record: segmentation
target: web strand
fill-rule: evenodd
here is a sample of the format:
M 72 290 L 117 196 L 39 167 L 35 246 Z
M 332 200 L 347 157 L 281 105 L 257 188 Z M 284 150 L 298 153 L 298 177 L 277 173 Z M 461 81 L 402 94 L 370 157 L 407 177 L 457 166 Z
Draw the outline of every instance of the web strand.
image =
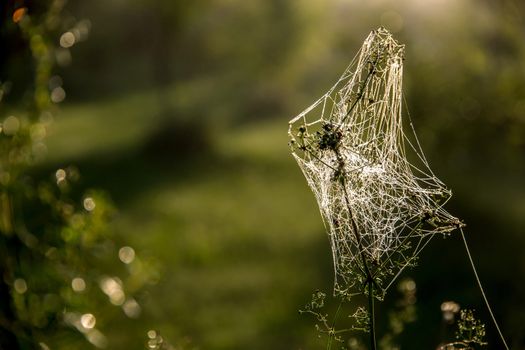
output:
M 485 303 L 494 324 L 498 332 L 500 338 L 505 347 L 506 350 L 509 350 L 509 348 L 497 322 L 493 312 L 487 298 L 483 288 L 479 277 L 469 248 L 466 239 L 465 235 L 462 228 L 460 228 L 460 232 L 464 243 L 468 258 L 474 274 L 477 283 Z
M 452 194 L 433 173 L 422 151 L 411 122 L 408 134 L 403 131 L 402 110 L 402 83 L 404 46 L 397 43 L 387 31 L 381 28 L 368 36 L 354 59 L 334 86 L 311 106 L 290 121 L 289 133 L 293 155 L 302 171 L 317 201 L 331 243 L 335 272 L 335 292 L 351 294 L 362 291 L 368 279 L 373 278 L 373 283 L 384 292 L 390 287 L 401 271 L 415 262 L 419 253 L 436 233 L 449 233 L 460 225 L 460 221 L 442 208 Z

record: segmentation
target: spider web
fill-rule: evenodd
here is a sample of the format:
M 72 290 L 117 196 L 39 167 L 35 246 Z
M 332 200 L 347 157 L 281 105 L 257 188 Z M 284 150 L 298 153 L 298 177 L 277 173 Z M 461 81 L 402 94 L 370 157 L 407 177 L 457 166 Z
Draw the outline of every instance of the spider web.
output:
M 290 121 L 289 132 L 292 153 L 316 198 L 330 239 L 335 270 L 335 293 L 359 294 L 367 283 L 373 283 L 382 295 L 406 266 L 413 265 L 418 255 L 436 233 L 448 233 L 463 224 L 458 219 L 447 212 L 443 207 L 452 194 L 433 173 L 422 151 L 411 122 L 408 134 L 402 128 L 402 79 L 404 46 L 399 44 L 386 29 L 381 28 L 370 33 L 357 55 L 334 86 L 316 102 Z

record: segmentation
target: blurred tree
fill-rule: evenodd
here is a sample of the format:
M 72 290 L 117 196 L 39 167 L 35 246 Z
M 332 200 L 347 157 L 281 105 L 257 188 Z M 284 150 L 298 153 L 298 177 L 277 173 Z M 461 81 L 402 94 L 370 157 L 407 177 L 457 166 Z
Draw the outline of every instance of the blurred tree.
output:
M 59 168 L 53 175 L 38 175 L 33 166 L 46 155 L 46 147 L 44 141 L 58 104 L 66 97 L 61 78 L 53 73 L 55 63 L 64 62 L 69 56 L 68 48 L 85 37 L 87 28 L 62 12 L 65 0 L 3 2 L 1 11 L 2 59 L 0 91 L 0 188 L 0 349 L 17 349 L 51 348 L 83 348 L 85 340 L 97 347 L 106 347 L 109 341 L 102 331 L 111 318 L 106 306 L 108 302 L 121 308 L 126 317 L 135 318 L 140 314 L 140 306 L 134 296 L 148 280 L 150 270 L 145 266 L 140 270 L 141 276 L 130 276 L 126 279 L 108 276 L 115 268 L 104 268 L 118 257 L 126 266 L 136 260 L 134 249 L 126 246 L 115 252 L 116 238 L 112 236 L 109 224 L 115 211 L 105 195 L 99 191 L 80 191 L 75 186 L 80 174 L 74 167 Z M 53 45 L 56 39 L 61 46 Z

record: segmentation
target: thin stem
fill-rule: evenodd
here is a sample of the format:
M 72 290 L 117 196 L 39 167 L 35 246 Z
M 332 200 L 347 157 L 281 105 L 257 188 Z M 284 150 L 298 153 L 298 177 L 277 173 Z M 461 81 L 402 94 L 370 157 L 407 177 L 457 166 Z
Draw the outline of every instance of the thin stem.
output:
M 376 350 L 375 318 L 374 305 L 374 286 L 375 282 L 372 274 L 368 266 L 358 229 L 357 225 L 354 220 L 346 187 L 346 181 L 345 174 L 343 174 L 342 181 L 342 186 L 344 191 L 347 208 L 349 215 L 350 222 L 354 231 L 357 241 L 363 263 L 364 268 L 367 279 L 368 289 L 368 294 L 370 327 L 370 332 L 371 350 Z M 336 148 L 335 152 L 338 159 L 340 163 L 345 164 L 341 157 L 339 152 Z M 344 166 L 343 171 L 344 173 Z
M 332 347 L 333 340 L 336 334 L 335 327 L 335 325 L 339 316 L 343 302 L 343 300 L 341 300 L 339 304 L 335 315 L 331 326 L 329 329 L 329 336 L 327 346 L 327 350 L 330 350 Z
M 344 161 L 340 154 L 338 149 L 334 149 L 336 156 L 339 163 L 343 173 L 343 175 L 341 178 L 341 185 L 344 192 L 344 197 L 349 217 L 350 222 L 356 239 L 362 260 L 364 269 L 364 273 L 369 280 L 373 281 L 372 274 L 368 266 L 366 258 L 364 249 L 362 245 L 362 242 L 357 225 L 354 219 L 346 186 L 346 172 L 344 168 Z
M 375 323 L 374 301 L 374 294 L 373 281 L 368 281 L 368 295 L 369 309 L 368 307 L 370 322 L 370 334 L 371 350 L 376 350 L 376 344 Z

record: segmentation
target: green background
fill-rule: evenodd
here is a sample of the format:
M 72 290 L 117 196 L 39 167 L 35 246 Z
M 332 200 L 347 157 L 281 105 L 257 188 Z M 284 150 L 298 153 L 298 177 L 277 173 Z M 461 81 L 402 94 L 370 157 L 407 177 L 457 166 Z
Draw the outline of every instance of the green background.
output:
M 455 194 L 446 209 L 466 222 L 466 235 L 493 308 L 512 349 L 525 349 L 525 259 L 523 255 L 525 216 L 525 8 L 520 1 L 429 0 L 375 1 L 312 0 L 116 1 L 70 1 L 65 9 L 77 19 L 90 19 L 90 38 L 71 47 L 72 64 L 57 68 L 67 94 L 47 139 L 48 155 L 35 170 L 43 174 L 74 163 L 80 169 L 82 185 L 107 191 L 119 210 L 112 227 L 119 241 L 134 248 L 138 256 L 148 257 L 157 267 L 161 276 L 141 293 L 142 314 L 138 320 L 128 319 L 111 304 L 96 312 L 107 315 L 103 329 L 109 340 L 109 349 L 143 349 L 148 329 L 157 329 L 174 347 L 208 349 L 321 349 L 325 342 L 317 337 L 313 319 L 297 314 L 316 288 L 332 293 L 333 273 L 331 253 L 316 202 L 287 148 L 287 121 L 313 102 L 333 84 L 356 53 L 369 31 L 384 24 L 406 48 L 404 86 L 406 105 L 433 171 Z M 422 253 L 418 267 L 403 274 L 417 282 L 417 322 L 408 326 L 400 342 L 403 349 L 432 349 L 452 334 L 451 327 L 443 322 L 440 306 L 446 299 L 474 309 L 487 326 L 490 349 L 502 349 L 476 286 L 460 237 L 455 234 L 445 240 L 438 236 Z M 12 61 L 3 72 L 15 83 L 9 104 L 15 105 L 24 97 L 17 93 L 16 82 L 25 79 L 25 71 Z M 378 309 L 379 334 L 386 321 L 387 306 L 395 304 L 395 292 Z

